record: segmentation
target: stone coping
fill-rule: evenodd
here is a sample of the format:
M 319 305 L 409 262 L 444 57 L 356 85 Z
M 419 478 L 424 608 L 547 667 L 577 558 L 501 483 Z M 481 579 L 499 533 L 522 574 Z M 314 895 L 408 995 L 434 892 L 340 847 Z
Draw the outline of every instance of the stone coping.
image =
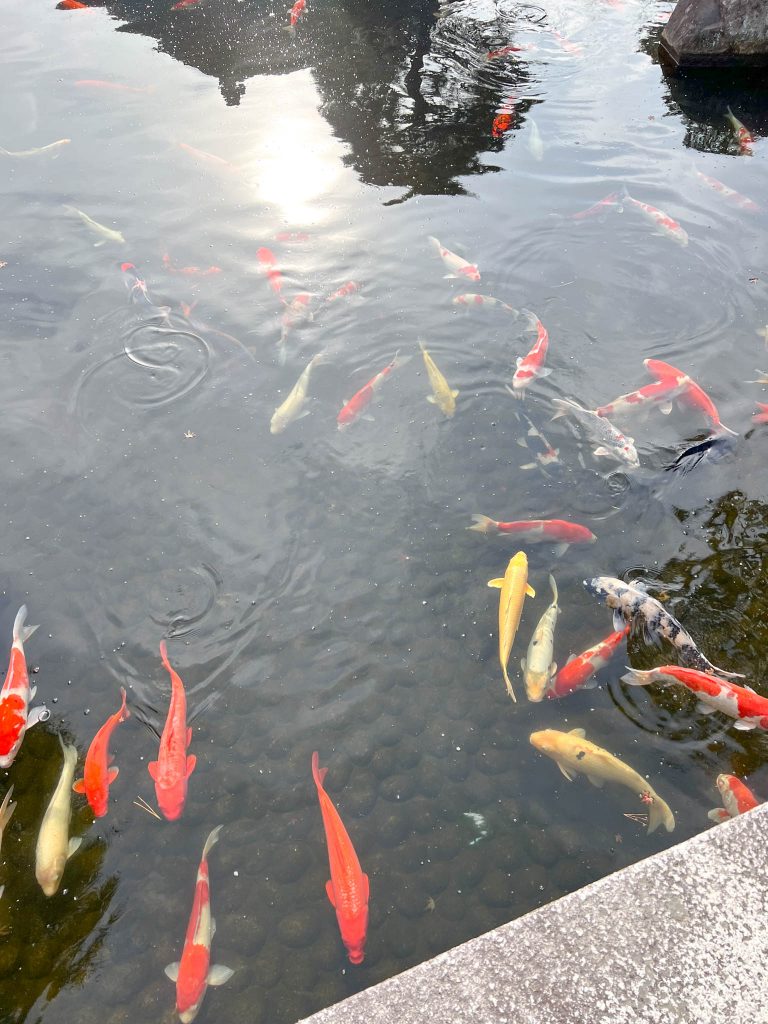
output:
M 600 880 L 308 1018 L 306 1024 L 719 1024 L 768 1024 L 768 804 Z

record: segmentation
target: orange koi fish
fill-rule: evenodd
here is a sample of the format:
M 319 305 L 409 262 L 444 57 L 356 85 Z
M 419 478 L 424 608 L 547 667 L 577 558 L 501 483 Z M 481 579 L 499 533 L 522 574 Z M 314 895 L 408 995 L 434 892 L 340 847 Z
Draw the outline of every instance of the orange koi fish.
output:
M 649 373 L 659 381 L 669 380 L 680 385 L 682 389 L 678 396 L 678 400 L 689 408 L 702 414 L 709 422 L 713 430 L 736 435 L 736 432 L 727 427 L 722 423 L 716 406 L 706 393 L 695 381 L 682 371 L 663 361 L 649 358 L 644 360 L 644 364 Z
M 625 187 L 622 196 L 623 202 L 628 203 L 636 209 L 657 228 L 658 233 L 665 235 L 683 246 L 688 246 L 688 235 L 679 223 L 663 211 L 651 205 L 635 199 L 631 197 Z
M 561 48 L 566 52 L 570 53 L 575 56 L 583 56 L 583 48 L 579 45 L 573 42 L 563 35 L 555 30 L 552 30 L 552 36 Z
M 614 631 L 606 638 L 577 656 L 570 658 L 565 666 L 559 670 L 547 689 L 547 697 L 553 699 L 565 696 L 580 689 L 590 689 L 595 686 L 594 675 L 607 665 L 629 634 L 631 628 L 627 626 L 622 630 Z
M 619 205 L 619 192 L 612 192 L 607 196 L 588 208 L 573 214 L 568 215 L 568 219 L 575 220 L 582 220 L 604 212 L 609 207 Z
M 275 294 L 281 297 L 282 285 L 282 276 L 277 267 L 277 260 L 270 248 L 262 247 L 257 252 L 257 258 L 259 265 L 259 270 L 266 275 L 270 286 Z
M 155 783 L 155 790 L 159 808 L 168 821 L 176 820 L 181 816 L 187 794 L 188 779 L 196 765 L 196 755 L 186 755 L 192 736 L 192 729 L 186 726 L 186 698 L 182 680 L 169 663 L 165 639 L 160 644 L 161 659 L 171 678 L 172 694 L 165 726 L 161 737 L 158 760 L 148 763 L 148 771 Z
M 211 831 L 205 842 L 197 874 L 193 904 L 188 924 L 181 960 L 170 964 L 165 969 L 166 976 L 176 984 L 176 1009 L 182 1024 L 191 1024 L 200 1010 L 208 985 L 220 986 L 232 977 L 234 970 L 222 965 L 210 965 L 211 942 L 216 930 L 210 904 L 210 888 L 207 856 L 219 837 L 221 825 Z
M 27 608 L 24 604 L 19 610 L 14 621 L 12 646 L 7 674 L 0 695 L 0 768 L 8 768 L 13 762 L 22 743 L 26 730 L 51 716 L 46 706 L 39 706 L 29 711 L 27 707 L 36 694 L 36 687 L 30 688 L 23 643 L 29 639 L 39 626 L 25 626 Z
M 116 766 L 109 767 L 111 759 L 108 748 L 110 738 L 115 728 L 130 716 L 130 711 L 126 706 L 126 689 L 121 687 L 122 704 L 120 709 L 108 718 L 95 735 L 87 752 L 83 778 L 75 781 L 72 787 L 75 793 L 85 794 L 95 816 L 102 817 L 108 812 L 109 787 L 116 778 L 119 770 Z
M 331 879 L 326 883 L 326 892 L 331 903 L 335 909 L 342 940 L 347 950 L 349 961 L 353 964 L 363 963 L 368 920 L 369 877 L 363 872 L 350 838 L 338 813 L 323 787 L 323 782 L 327 773 L 327 768 L 320 769 L 318 753 L 314 752 L 312 756 L 312 771 L 317 790 L 326 838 Z
M 60 0 L 62 1 L 56 4 L 56 9 L 61 10 L 73 10 L 88 9 L 89 5 L 79 2 L 79 0 Z
M 501 138 L 503 134 L 511 128 L 513 123 L 513 116 L 516 103 L 516 97 L 511 96 L 501 106 L 492 123 L 491 134 L 494 139 Z
M 512 388 L 506 388 L 515 397 L 522 397 L 523 390 L 536 379 L 548 376 L 552 371 L 544 366 L 548 350 L 549 336 L 547 330 L 535 314 L 527 310 L 521 310 L 522 314 L 528 318 L 531 326 L 536 332 L 536 341 L 525 357 L 518 357 L 516 361 L 516 369 L 513 376 Z
M 487 61 L 495 60 L 513 53 L 520 52 L 532 49 L 532 46 L 522 46 L 508 45 L 499 49 L 490 51 L 486 54 L 485 59 Z
M 376 392 L 392 372 L 410 360 L 410 356 L 400 357 L 397 352 L 390 364 L 376 374 L 343 406 L 337 417 L 337 425 L 339 430 L 345 429 L 359 418 L 372 400 Z
M 360 289 L 360 285 L 353 281 L 349 281 L 338 289 L 326 297 L 325 303 L 329 304 L 346 297 L 359 291 Z
M 202 150 L 180 141 L 177 146 L 203 163 L 211 164 L 222 170 L 238 174 L 240 173 L 240 169 L 231 163 L 216 155 Z
M 166 252 L 162 258 L 164 266 L 170 273 L 179 274 L 187 276 L 196 276 L 203 277 L 216 275 L 222 273 L 222 268 L 212 265 L 205 269 L 202 269 L 195 266 L 179 267 L 175 267 L 172 262 L 170 255 Z
M 768 403 L 757 403 L 760 411 L 752 416 L 752 421 L 759 424 L 763 424 L 768 423 Z
M 290 31 L 294 31 L 298 21 L 304 12 L 306 7 L 306 0 L 296 0 L 289 12 L 289 25 L 285 27 Z
M 465 277 L 472 281 L 479 281 L 481 276 L 476 264 L 470 263 L 462 257 L 443 246 L 438 239 L 433 236 L 428 236 L 428 240 L 433 248 L 443 261 L 449 273 L 444 276 L 448 278 L 458 278 Z

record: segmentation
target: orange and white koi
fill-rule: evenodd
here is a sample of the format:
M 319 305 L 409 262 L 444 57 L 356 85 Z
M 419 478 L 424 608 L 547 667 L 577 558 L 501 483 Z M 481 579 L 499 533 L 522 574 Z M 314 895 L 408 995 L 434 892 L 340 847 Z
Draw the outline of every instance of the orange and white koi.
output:
M 615 655 L 629 634 L 630 627 L 628 626 L 621 630 L 614 631 L 606 638 L 577 656 L 570 658 L 564 667 L 559 670 L 547 689 L 546 696 L 551 699 L 560 698 L 581 689 L 592 689 L 596 684 L 594 677 L 597 672 L 606 666 Z
M 717 778 L 716 783 L 722 799 L 723 807 L 713 809 L 708 812 L 708 818 L 712 821 L 719 823 L 726 821 L 758 806 L 760 802 L 746 785 L 733 775 L 721 774 Z
M 44 705 L 29 710 L 29 704 L 36 694 L 36 686 L 30 688 L 23 643 L 30 638 L 39 626 L 26 626 L 27 605 L 22 605 L 16 616 L 13 627 L 13 637 L 8 670 L 0 695 L 0 768 L 6 769 L 11 766 L 21 746 L 26 731 L 39 722 L 48 720 L 50 713 Z
M 637 390 L 620 396 L 595 410 L 599 416 L 608 417 L 632 411 L 646 410 L 653 406 L 658 406 L 661 413 L 667 415 L 671 412 L 674 398 L 679 396 L 687 387 L 687 380 L 670 378 L 664 378 Z
M 240 174 L 240 168 L 226 160 L 216 155 L 179 141 L 176 146 L 181 149 L 201 162 L 212 165 L 221 170 L 225 170 L 232 173 Z
M 188 779 L 196 765 L 196 756 L 186 754 L 192 738 L 192 729 L 187 727 L 186 712 L 186 696 L 182 680 L 169 663 L 166 644 L 164 639 L 160 644 L 160 654 L 164 666 L 170 674 L 172 691 L 166 722 L 161 736 L 158 759 L 148 763 L 148 771 L 154 781 L 158 806 L 167 820 L 176 820 L 181 816 L 187 795 Z
M 555 30 L 551 30 L 551 34 L 560 47 L 566 52 L 570 53 L 575 56 L 583 56 L 583 48 Z
M 328 768 L 320 768 L 318 752 L 313 752 L 311 764 L 322 816 L 329 860 L 330 878 L 326 884 L 326 891 L 329 901 L 335 910 L 342 940 L 347 950 L 349 961 L 356 965 L 363 962 L 368 922 L 368 907 L 370 888 L 368 876 L 363 872 L 354 847 L 336 808 L 326 793 L 323 784 Z
M 509 45 L 487 52 L 485 59 L 487 61 L 495 60 L 509 55 L 515 53 L 534 50 L 535 46 L 528 44 L 522 45 Z
M 768 423 L 768 404 L 758 402 L 757 405 L 760 411 L 752 416 L 752 421 L 758 424 L 763 424 Z
M 744 155 L 752 155 L 752 146 L 755 141 L 754 137 L 741 121 L 736 118 L 728 105 L 726 116 L 731 125 L 734 138 L 738 144 L 739 152 Z
M 56 9 L 61 10 L 73 10 L 90 9 L 88 4 L 84 4 L 78 0 L 60 0 L 60 2 L 56 4 Z
M 621 205 L 619 192 L 616 191 L 611 193 L 599 201 L 588 208 L 573 214 L 567 215 L 567 219 L 574 220 L 582 220 L 598 214 L 604 213 L 609 207 Z
M 219 266 L 212 265 L 205 269 L 200 268 L 196 266 L 178 267 L 174 266 L 169 253 L 164 253 L 162 259 L 165 269 L 170 273 L 188 276 L 204 277 L 217 275 L 223 272 Z
M 271 289 L 279 297 L 281 297 L 282 287 L 282 275 L 278 268 L 276 257 L 270 249 L 265 247 L 260 247 L 257 252 L 257 259 L 259 266 L 259 271 L 266 276 Z
M 205 842 L 197 873 L 194 897 L 180 962 L 170 963 L 165 969 L 166 976 L 176 984 L 176 1009 L 182 1024 L 191 1024 L 199 1013 L 208 985 L 221 986 L 232 977 L 235 971 L 223 965 L 210 965 L 211 943 L 216 930 L 215 922 L 211 912 L 209 871 L 207 859 L 211 849 L 218 840 L 220 831 L 223 826 L 219 825 L 210 832 Z
M 327 296 L 324 300 L 325 304 L 330 304 L 353 294 L 360 290 L 360 285 L 354 281 L 349 281 Z
M 579 524 L 560 519 L 501 522 L 480 514 L 472 514 L 473 524 L 466 529 L 486 534 L 498 534 L 514 536 L 518 542 L 533 543 L 550 543 L 555 545 L 558 554 L 564 553 L 570 544 L 585 543 L 595 543 L 596 536 L 587 528 Z
M 522 397 L 522 391 L 536 379 L 548 376 L 552 371 L 544 366 L 548 350 L 549 338 L 548 332 L 537 316 L 529 311 L 521 310 L 523 314 L 528 317 L 532 326 L 536 331 L 536 341 L 525 357 L 517 357 L 516 368 L 512 382 L 512 388 L 506 388 L 514 397 Z
M 454 297 L 451 301 L 453 305 L 477 308 L 488 308 L 497 307 L 507 312 L 517 315 L 518 311 L 501 300 L 488 295 L 469 293 L 464 293 Z
M 622 201 L 631 205 L 636 209 L 648 220 L 652 223 L 659 233 L 668 237 L 684 247 L 688 245 L 688 235 L 679 223 L 663 211 L 651 205 L 635 199 L 630 195 L 625 186 L 622 196 Z
M 696 169 L 695 174 L 702 181 L 725 198 L 744 209 L 754 212 L 759 212 L 762 208 L 751 199 L 730 188 L 715 178 L 707 175 Z
M 516 105 L 516 96 L 510 96 L 501 105 L 492 123 L 491 132 L 492 138 L 496 139 L 500 138 L 512 127 L 513 121 L 513 117 Z
M 109 788 L 117 777 L 119 770 L 116 766 L 110 766 L 112 759 L 108 749 L 111 736 L 117 726 L 130 717 L 130 711 L 126 705 L 126 689 L 121 687 L 122 704 L 118 711 L 109 717 L 96 733 L 87 752 L 83 778 L 74 782 L 72 787 L 75 792 L 85 795 L 96 818 L 102 817 L 108 812 Z
M 450 272 L 445 278 L 466 278 L 473 281 L 480 281 L 480 274 L 477 265 L 471 263 L 444 247 L 437 238 L 428 235 L 428 240 L 436 251 Z
M 704 671 L 673 665 L 665 665 L 646 671 L 642 671 L 629 668 L 621 680 L 630 685 L 645 686 L 655 682 L 667 687 L 676 683 L 688 688 L 699 700 L 697 711 L 707 715 L 718 711 L 734 720 L 734 728 L 741 731 L 749 731 L 756 728 L 768 731 L 768 698 L 763 697 L 747 686 L 742 686 Z
M 290 31 L 293 31 L 299 19 L 305 11 L 306 5 L 306 0 L 296 0 L 289 12 L 289 25 L 285 27 Z
M 395 356 L 387 366 L 372 377 L 350 400 L 345 403 L 337 416 L 337 425 L 339 430 L 344 430 L 359 418 L 373 399 L 375 394 L 392 372 L 402 366 L 410 360 L 410 356 L 401 356 L 396 352 Z
M 725 432 L 735 435 L 736 432 L 727 427 L 722 423 L 717 408 L 706 393 L 691 377 L 680 370 L 663 361 L 651 358 L 644 360 L 644 365 L 651 375 L 660 381 L 670 381 L 682 386 L 677 396 L 682 404 L 702 414 L 709 422 L 713 430 Z

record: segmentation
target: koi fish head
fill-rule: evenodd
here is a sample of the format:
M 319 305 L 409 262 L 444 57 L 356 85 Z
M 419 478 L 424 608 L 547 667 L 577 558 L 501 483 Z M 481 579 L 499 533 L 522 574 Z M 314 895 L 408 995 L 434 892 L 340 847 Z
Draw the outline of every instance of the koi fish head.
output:
M 159 808 L 166 820 L 173 821 L 179 819 L 183 810 L 187 794 L 187 782 L 185 778 L 174 785 L 169 787 L 161 787 L 156 783 L 155 790 Z
M 618 596 L 616 592 L 616 583 L 620 582 L 611 577 L 596 577 L 582 581 L 584 586 L 588 592 L 599 599 L 607 601 L 612 598 L 615 600 Z
M 176 984 L 176 1009 L 182 1024 L 190 1024 L 196 1017 L 199 1011 L 205 994 L 210 954 L 209 948 L 202 944 L 195 944 L 185 951 L 180 967 Z
M 58 890 L 61 879 L 63 875 L 67 859 L 67 855 L 64 853 L 57 856 L 52 865 L 45 870 L 39 870 L 36 874 L 36 878 L 46 896 L 53 896 Z
M 342 940 L 347 950 L 349 962 L 357 966 L 364 961 L 364 951 L 368 922 L 368 909 L 367 905 L 361 913 L 350 919 L 342 919 L 338 917 Z

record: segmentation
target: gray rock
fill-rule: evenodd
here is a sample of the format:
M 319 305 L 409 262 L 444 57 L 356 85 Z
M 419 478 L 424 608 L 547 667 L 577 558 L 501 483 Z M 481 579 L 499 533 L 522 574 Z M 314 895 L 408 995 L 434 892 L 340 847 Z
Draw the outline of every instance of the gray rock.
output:
M 680 0 L 662 34 L 660 52 L 662 59 L 678 68 L 737 67 L 768 67 L 768 6 L 764 0 Z

